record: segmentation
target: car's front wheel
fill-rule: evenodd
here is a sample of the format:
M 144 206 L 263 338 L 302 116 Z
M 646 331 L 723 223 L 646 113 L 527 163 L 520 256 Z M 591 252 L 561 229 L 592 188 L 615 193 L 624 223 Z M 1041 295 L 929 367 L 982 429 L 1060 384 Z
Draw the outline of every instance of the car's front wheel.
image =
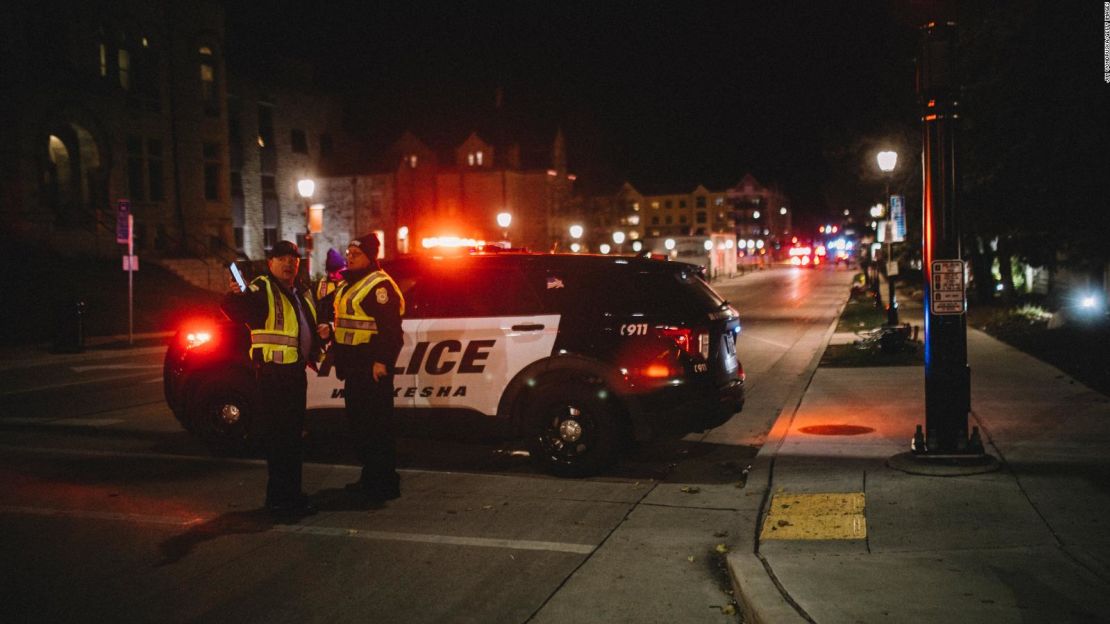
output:
M 194 433 L 218 450 L 232 452 L 246 450 L 248 446 L 250 425 L 255 413 L 255 401 L 252 395 L 253 384 L 245 377 L 234 375 L 227 378 L 212 380 L 198 386 L 195 394 L 188 404 L 187 417 Z
M 603 386 L 571 381 L 563 381 L 541 385 L 528 400 L 524 427 L 528 448 L 533 462 L 546 471 L 559 476 L 580 477 L 594 475 L 613 464 L 618 459 L 624 436 L 620 412 Z

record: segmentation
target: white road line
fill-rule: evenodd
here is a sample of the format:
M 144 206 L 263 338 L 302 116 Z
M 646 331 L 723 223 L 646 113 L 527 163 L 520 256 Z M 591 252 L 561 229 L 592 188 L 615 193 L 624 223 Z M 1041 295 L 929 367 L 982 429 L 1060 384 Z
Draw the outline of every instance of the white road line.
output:
M 595 546 L 588 544 L 474 537 L 466 537 L 432 534 L 401 533 L 340 527 L 274 524 L 267 532 L 310 535 L 317 536 L 458 546 L 553 552 L 587 555 L 595 551 Z M 189 518 L 84 510 L 76 510 L 2 505 L 0 513 L 22 515 L 100 520 L 142 524 L 151 524 L 184 527 L 195 526 L 213 518 L 193 517 Z
M 117 370 L 140 369 L 155 369 L 162 368 L 164 364 L 130 364 L 125 363 L 121 364 L 90 365 L 80 366 L 73 366 L 69 368 L 75 372 L 81 373 L 94 370 Z

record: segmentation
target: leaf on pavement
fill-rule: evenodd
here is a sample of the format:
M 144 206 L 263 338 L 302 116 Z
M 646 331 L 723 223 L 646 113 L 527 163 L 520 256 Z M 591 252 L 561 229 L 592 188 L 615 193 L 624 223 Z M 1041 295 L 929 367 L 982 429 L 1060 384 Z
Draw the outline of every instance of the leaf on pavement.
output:
M 695 486 L 684 486 L 679 489 L 683 492 L 690 494 L 695 494 L 700 492 L 700 488 Z
M 726 544 L 721 543 L 716 545 L 715 550 L 717 553 L 721 553 L 721 554 L 729 552 L 729 550 Z

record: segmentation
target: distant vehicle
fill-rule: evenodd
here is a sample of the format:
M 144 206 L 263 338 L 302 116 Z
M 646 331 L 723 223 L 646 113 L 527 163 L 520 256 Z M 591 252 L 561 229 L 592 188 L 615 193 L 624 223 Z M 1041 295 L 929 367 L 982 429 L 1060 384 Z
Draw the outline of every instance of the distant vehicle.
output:
M 809 246 L 796 246 L 789 248 L 788 253 L 789 260 L 791 265 L 806 268 L 814 268 L 822 263 L 825 254 L 817 254 L 815 249 Z M 821 251 L 825 250 L 822 246 Z
M 385 264 L 406 297 L 405 343 L 394 369 L 398 419 L 419 418 L 445 424 L 473 417 L 504 437 L 524 437 L 533 461 L 554 474 L 572 476 L 592 475 L 615 462 L 627 442 L 708 429 L 724 423 L 744 406 L 744 372 L 736 354 L 739 314 L 704 281 L 698 268 L 689 264 L 622 257 L 502 253 L 401 259 Z M 228 321 L 205 321 L 183 325 L 166 354 L 164 371 L 166 400 L 185 429 L 212 441 L 235 444 L 247 442 L 255 407 L 247 330 Z M 308 409 L 341 408 L 343 389 L 326 357 L 309 380 Z

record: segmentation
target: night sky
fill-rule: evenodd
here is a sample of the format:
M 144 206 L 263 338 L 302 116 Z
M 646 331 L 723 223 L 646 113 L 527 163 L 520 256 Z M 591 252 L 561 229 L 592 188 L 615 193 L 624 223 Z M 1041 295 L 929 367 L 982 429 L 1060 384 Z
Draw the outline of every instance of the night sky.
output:
M 339 7 L 310 3 L 257 7 L 232 3 L 228 7 L 230 51 L 247 59 L 266 50 L 312 61 L 322 87 L 356 98 L 352 121 L 361 134 L 374 141 L 389 142 L 407 127 L 431 141 L 458 142 L 491 111 L 498 87 L 504 91 L 504 111 L 529 122 L 540 135 L 562 126 L 568 141 L 570 165 L 583 191 L 609 191 L 626 178 L 646 192 L 687 192 L 700 183 L 717 190 L 736 183 L 746 172 L 784 189 L 800 213 L 825 214 L 832 209 L 823 190 L 830 174 L 823 155 L 830 146 L 882 128 L 890 120 L 914 119 L 913 81 L 916 19 L 902 3 L 855 0 L 842 2 L 668 2 L 368 3 Z

